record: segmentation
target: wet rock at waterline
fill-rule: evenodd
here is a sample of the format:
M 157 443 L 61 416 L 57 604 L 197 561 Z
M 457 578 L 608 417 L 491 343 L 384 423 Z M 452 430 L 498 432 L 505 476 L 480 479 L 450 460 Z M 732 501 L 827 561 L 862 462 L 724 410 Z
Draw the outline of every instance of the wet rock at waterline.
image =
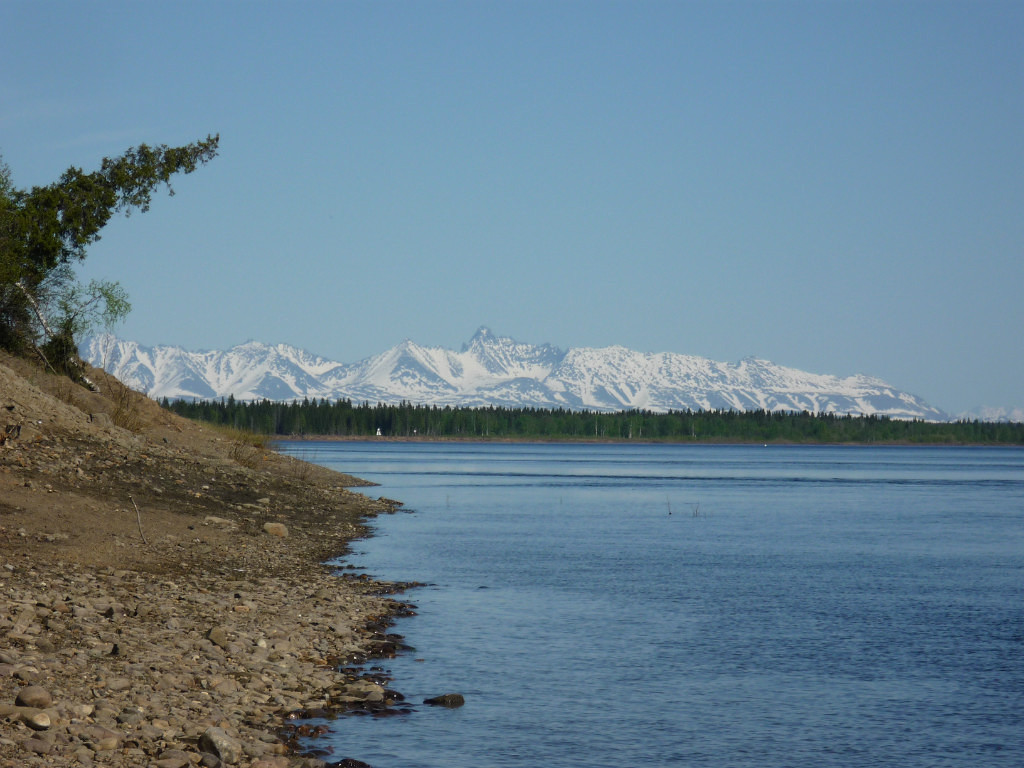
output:
M 465 702 L 463 695 L 456 693 L 448 693 L 434 697 L 425 699 L 423 704 L 448 708 L 457 708 L 463 706 Z

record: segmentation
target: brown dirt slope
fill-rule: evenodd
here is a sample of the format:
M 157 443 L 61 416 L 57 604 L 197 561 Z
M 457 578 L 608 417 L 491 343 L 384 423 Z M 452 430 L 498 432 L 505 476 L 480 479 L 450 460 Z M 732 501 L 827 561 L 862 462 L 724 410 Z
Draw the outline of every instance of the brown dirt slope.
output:
M 290 543 L 293 550 L 313 548 L 325 557 L 342 553 L 346 541 L 360 534 L 359 519 L 382 508 L 345 487 L 367 485 L 361 481 L 275 453 L 258 441 L 182 419 L 95 368 L 89 374 L 99 393 L 10 357 L 0 357 L 0 432 L 13 431 L 0 449 L 0 539 L 10 559 L 65 560 L 96 566 L 128 567 L 168 573 L 192 570 L 200 558 L 222 572 L 246 572 L 255 566 L 263 573 L 275 564 L 246 551 L 266 542 L 261 530 L 265 522 L 285 522 L 292 537 L 312 540 Z M 246 536 L 202 523 L 207 516 L 232 519 Z

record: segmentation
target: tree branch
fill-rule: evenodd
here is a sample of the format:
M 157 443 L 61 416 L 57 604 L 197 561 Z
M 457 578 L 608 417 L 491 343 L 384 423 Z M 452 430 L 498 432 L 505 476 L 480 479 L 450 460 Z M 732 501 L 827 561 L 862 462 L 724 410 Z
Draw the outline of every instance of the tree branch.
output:
M 16 280 L 15 285 L 21 290 L 47 336 L 47 338 L 54 338 L 54 334 L 45 317 L 35 297 L 25 284 L 23 278 Z

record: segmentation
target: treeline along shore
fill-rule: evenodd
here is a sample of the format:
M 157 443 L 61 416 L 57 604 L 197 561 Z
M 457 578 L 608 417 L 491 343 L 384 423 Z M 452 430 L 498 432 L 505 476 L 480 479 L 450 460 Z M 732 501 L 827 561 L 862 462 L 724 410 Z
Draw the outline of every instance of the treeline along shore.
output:
M 671 411 L 667 413 L 633 410 L 612 413 L 561 409 L 515 408 L 493 406 L 470 408 L 401 404 L 354 404 L 349 400 L 308 399 L 284 402 L 266 400 L 243 401 L 232 398 L 200 401 L 162 400 L 163 407 L 188 418 L 274 436 L 339 438 L 383 437 L 404 438 L 526 440 L 589 440 L 673 442 L 759 442 L 863 444 L 1024 445 L 1024 423 L 966 421 L 940 422 L 895 419 L 872 415 L 862 416 L 763 411 Z

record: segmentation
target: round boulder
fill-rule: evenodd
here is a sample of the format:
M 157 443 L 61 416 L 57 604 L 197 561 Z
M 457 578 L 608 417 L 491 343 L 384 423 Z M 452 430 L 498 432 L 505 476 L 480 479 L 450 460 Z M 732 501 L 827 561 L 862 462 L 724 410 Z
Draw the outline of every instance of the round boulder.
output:
M 20 690 L 16 699 L 16 705 L 21 706 L 42 709 L 49 707 L 52 703 L 52 697 L 46 689 L 37 685 L 30 685 L 24 687 Z

